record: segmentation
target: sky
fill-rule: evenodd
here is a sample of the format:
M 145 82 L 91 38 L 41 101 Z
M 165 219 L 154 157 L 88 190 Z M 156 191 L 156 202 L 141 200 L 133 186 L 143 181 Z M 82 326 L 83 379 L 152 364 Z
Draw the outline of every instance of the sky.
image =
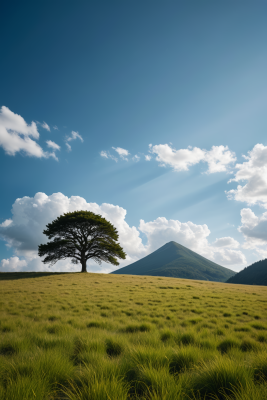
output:
M 76 1 L 63 0 L 3 2 L 0 18 L 1 48 L 0 77 L 0 168 L 1 172 L 0 221 L 0 271 L 77 271 L 81 269 L 68 260 L 60 261 L 52 267 L 43 264 L 37 253 L 38 245 L 48 240 L 42 233 L 46 225 L 64 213 L 79 210 L 89 210 L 102 215 L 117 227 L 119 234 L 119 241 L 128 257 L 119 266 L 125 266 L 149 254 L 172 239 L 218 264 L 237 271 L 267 256 L 267 134 L 267 3 L 263 1 L 198 0 Z M 97 265 L 88 261 L 88 271 L 106 273 L 119 268 L 108 264 Z

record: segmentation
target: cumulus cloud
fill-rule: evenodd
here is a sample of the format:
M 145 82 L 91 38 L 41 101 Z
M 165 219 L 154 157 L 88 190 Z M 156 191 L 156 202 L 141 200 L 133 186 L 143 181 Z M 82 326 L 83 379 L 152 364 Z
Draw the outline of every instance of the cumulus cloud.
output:
M 4 228 L 8 226 L 12 223 L 12 219 L 9 219 L 5 220 L 1 225 L 0 223 L 0 227 L 3 227 Z
M 2 272 L 11 272 L 21 270 L 28 265 L 26 260 L 20 260 L 19 257 L 15 256 L 8 259 L 2 259 L 1 261 L 1 265 L 0 267 Z
M 43 265 L 37 254 L 38 245 L 47 242 L 47 237 L 42 233 L 48 223 L 64 213 L 79 210 L 87 210 L 101 215 L 115 225 L 119 233 L 119 241 L 127 255 L 127 259 L 120 264 L 121 267 L 136 261 L 152 252 L 169 241 L 176 241 L 207 258 L 225 266 L 245 264 L 245 258 L 241 251 L 233 250 L 236 245 L 233 238 L 225 238 L 217 239 L 217 245 L 213 245 L 208 242 L 209 230 L 207 224 L 199 225 L 189 222 L 183 223 L 177 220 L 168 220 L 162 217 L 150 222 L 140 221 L 139 228 L 129 226 L 126 220 L 126 210 L 121 207 L 106 203 L 99 205 L 95 203 L 88 203 L 83 197 L 73 196 L 69 198 L 61 193 L 56 193 L 49 196 L 43 193 L 38 193 L 33 197 L 24 197 L 15 201 L 12 208 L 12 219 L 5 220 L 0 226 L 0 235 L 6 242 L 8 246 L 14 249 L 16 257 L 20 257 L 21 261 L 25 260 L 27 265 L 23 264 L 17 264 L 18 269 L 28 270 L 32 269 L 39 270 L 48 270 L 47 266 Z M 70 260 L 64 260 L 55 265 L 52 270 L 64 271 L 79 270 L 79 267 L 71 265 Z M 100 268 L 89 261 L 88 270 L 106 272 L 114 270 L 113 266 L 105 264 Z M 145 246 L 140 236 L 140 231 L 146 236 L 147 242 Z
M 211 253 L 208 249 L 208 244 L 207 237 L 209 236 L 210 232 L 207 225 L 195 225 L 194 223 L 190 222 L 183 223 L 177 220 L 168 220 L 164 217 L 160 217 L 153 221 L 147 222 L 141 219 L 140 221 L 139 230 L 147 236 L 147 249 L 149 254 L 169 241 L 175 241 L 197 252 L 201 252 L 203 256 L 211 257 Z
M 145 159 L 146 161 L 150 161 L 152 157 L 149 155 L 145 155 Z
M 208 168 L 207 173 L 225 172 L 228 171 L 229 165 L 236 160 L 235 153 L 231 152 L 228 148 L 228 146 L 213 146 L 210 151 L 209 151 L 195 147 L 193 149 L 190 145 L 187 149 L 180 149 L 176 150 L 167 144 L 154 145 L 156 146 L 149 145 L 151 153 L 156 154 L 156 159 L 160 164 L 160 166 L 170 166 L 176 171 L 187 171 L 190 166 L 197 164 L 202 161 L 208 163 Z
M 242 155 L 246 161 L 240 164 L 236 164 L 237 171 L 234 178 L 228 182 L 237 182 L 242 183 L 237 186 L 237 189 L 233 189 L 227 192 L 226 192 L 229 199 L 234 199 L 238 201 L 245 202 L 250 205 L 260 204 L 267 209 L 267 147 L 262 144 L 256 144 L 252 150 L 248 152 L 248 155 Z
M 267 243 L 267 212 L 263 213 L 260 217 L 257 217 L 253 211 L 249 208 L 245 208 L 241 210 L 241 226 L 237 229 L 245 236 L 245 242 L 244 247 L 250 249 L 254 249 L 262 251 L 262 249 L 257 247 L 264 246 L 266 249 Z
M 55 154 L 53 153 L 44 152 L 42 148 L 37 143 L 34 139 L 39 139 L 39 133 L 35 122 L 32 122 L 29 126 L 25 121 L 20 115 L 14 113 L 6 107 L 2 106 L 0 113 L 0 144 L 8 155 L 14 156 L 17 152 L 21 152 L 28 156 L 33 156 L 39 158 L 46 158 L 51 157 L 55 158 Z
M 33 198 L 27 197 L 16 200 L 12 208 L 12 223 L 8 220 L 4 221 L 0 227 L 0 235 L 6 242 L 8 246 L 14 249 L 16 256 L 23 257 L 31 268 L 35 259 L 35 265 L 42 265 L 37 254 L 38 245 L 47 242 L 47 237 L 42 233 L 48 223 L 64 213 L 79 210 L 87 210 L 103 216 L 114 224 L 118 230 L 121 244 L 127 254 L 127 259 L 126 263 L 132 262 L 145 255 L 145 248 L 142 243 L 138 230 L 134 227 L 131 227 L 125 222 L 126 210 L 121 207 L 105 203 L 100 206 L 95 203 L 87 203 L 85 199 L 77 196 L 73 196 L 69 198 L 61 193 L 56 193 L 49 196 L 43 193 L 37 193 Z M 63 271 L 66 263 L 56 264 L 55 269 L 62 268 Z M 108 265 L 103 267 L 112 270 L 112 266 Z M 43 270 L 48 269 L 43 264 Z
M 238 248 L 240 246 L 239 242 L 234 239 L 231 237 L 224 237 L 222 238 L 216 239 L 214 243 L 213 244 L 214 247 L 223 247 Z
M 232 238 L 225 238 L 217 239 L 214 246 L 208 242 L 208 238 L 210 231 L 206 224 L 201 225 L 197 225 L 192 222 L 183 223 L 177 220 L 169 220 L 161 217 L 151 222 L 145 223 L 142 219 L 140 222 L 139 230 L 147 235 L 147 249 L 148 253 L 154 251 L 161 246 L 170 241 L 175 241 L 203 256 L 223 266 L 246 265 L 246 259 L 244 255 L 241 251 L 231 249 L 239 243 Z
M 246 264 L 246 258 L 244 254 L 239 250 L 236 250 L 224 248 L 219 251 L 217 251 L 214 255 L 214 261 L 220 265 L 227 266 L 239 265 L 243 265 L 244 268 Z
M 41 125 L 43 128 L 50 132 L 50 128 L 48 124 L 44 121 L 43 122 Z
M 228 166 L 236 161 L 235 153 L 229 150 L 228 146 L 224 146 L 220 145 L 222 146 L 212 146 L 211 150 L 206 152 L 204 161 L 208 163 L 208 169 L 207 173 L 225 172 L 228 168 Z
M 54 142 L 50 140 L 49 140 L 47 141 L 46 142 L 48 147 L 52 148 L 54 150 L 60 150 L 60 146 Z
M 196 147 L 192 149 L 184 149 L 176 150 L 171 147 L 167 144 L 156 145 L 151 147 L 151 152 L 157 155 L 156 159 L 160 164 L 160 166 L 165 166 L 169 165 L 176 171 L 184 171 L 188 170 L 189 166 L 191 166 L 198 163 L 204 159 L 205 153 L 204 151 Z
M 121 158 L 126 161 L 128 161 L 127 155 L 128 157 L 130 154 L 128 150 L 118 147 L 117 148 L 113 147 L 112 148 L 119 154 L 120 158 Z

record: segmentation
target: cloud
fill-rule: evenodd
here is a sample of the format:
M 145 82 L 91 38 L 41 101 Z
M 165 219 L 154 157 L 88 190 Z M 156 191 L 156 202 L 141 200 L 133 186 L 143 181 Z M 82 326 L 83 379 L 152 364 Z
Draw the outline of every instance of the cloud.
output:
M 48 124 L 44 121 L 43 120 L 43 124 L 40 125 L 45 129 L 50 132 L 50 128 Z
M 82 143 L 84 141 L 82 137 L 78 132 L 72 131 L 71 134 L 71 136 L 68 136 L 66 139 L 67 142 L 74 140 L 78 139 L 77 138 L 81 140 Z
M 160 166 L 164 166 L 168 165 L 172 167 L 176 171 L 187 171 L 188 167 L 198 163 L 203 160 L 205 155 L 204 151 L 198 148 L 188 149 L 184 149 L 176 150 L 172 148 L 167 144 L 161 145 L 156 145 L 151 147 L 151 153 L 157 154 L 156 159 L 160 164 Z
M 55 154 L 53 153 L 44 152 L 42 148 L 37 144 L 35 140 L 30 138 L 39 139 L 39 133 L 35 122 L 32 122 L 29 126 L 25 121 L 20 115 L 14 113 L 6 107 L 2 106 L 0 113 L 0 144 L 8 155 L 14 156 L 17 152 L 21 152 L 28 156 L 33 156 L 39 158 L 46 158 L 51 157 L 55 158 Z
M 262 144 L 256 144 L 252 150 L 248 152 L 248 155 L 243 155 L 246 161 L 240 164 L 236 164 L 237 171 L 234 178 L 228 182 L 243 182 L 237 186 L 237 189 L 233 189 L 227 192 L 226 192 L 229 199 L 233 199 L 238 201 L 245 202 L 249 205 L 253 205 L 258 204 L 267 209 L 267 147 Z
M 50 140 L 46 141 L 47 145 L 54 150 L 60 150 L 60 146 L 54 142 Z
M 16 257 L 20 257 L 21 261 L 25 260 L 26 264 L 17 264 L 17 269 L 30 270 L 74 271 L 79 270 L 79 266 L 73 266 L 69 260 L 60 261 L 50 269 L 42 263 L 37 253 L 38 245 L 47 242 L 47 237 L 42 233 L 48 223 L 64 213 L 79 210 L 87 210 L 101 215 L 115 225 L 119 233 L 119 241 L 127 255 L 127 259 L 119 264 L 121 268 L 147 255 L 166 243 L 170 241 L 176 241 L 181 244 L 209 259 L 226 266 L 231 265 L 245 265 L 246 260 L 242 252 L 233 249 L 236 245 L 234 239 L 230 238 L 216 239 L 217 247 L 208 242 L 209 231 L 207 224 L 199 225 L 189 222 L 183 223 L 177 220 L 168 220 L 164 217 L 160 217 L 153 221 L 147 222 L 140 220 L 139 228 L 129 226 L 126 220 L 126 210 L 119 206 L 106 203 L 99 205 L 95 203 L 88 203 L 84 198 L 77 196 L 66 197 L 61 193 L 55 193 L 49 196 L 44 193 L 38 193 L 33 197 L 24 197 L 16 200 L 12 207 L 12 219 L 5 220 L 0 226 L 0 235 L 6 242 L 8 247 L 13 248 Z M 93 262 L 89 262 L 88 270 L 106 272 L 117 269 L 108 264 L 103 264 L 101 268 L 96 266 Z M 148 243 L 144 244 L 140 236 L 140 232 L 145 236 Z
M 267 212 L 263 213 L 260 217 L 257 217 L 253 211 L 249 208 L 245 208 L 241 210 L 241 225 L 238 229 L 244 236 L 246 241 L 245 242 L 244 247 L 250 249 L 257 248 L 257 252 L 259 246 L 264 246 L 266 249 L 267 243 Z
M 56 130 L 60 130 L 59 129 L 56 125 L 52 127 L 54 128 L 52 129 Z
M 68 153 L 69 152 L 72 150 L 72 149 L 69 143 L 66 143 Z
M 9 219 L 5 220 L 1 225 L 0 223 L 0 227 L 3 227 L 4 228 L 10 225 L 11 223 L 12 225 L 12 219 Z
M 61 193 L 56 193 L 49 196 L 43 193 L 37 193 L 33 198 L 25 197 L 16 200 L 12 207 L 12 223 L 10 223 L 10 219 L 3 222 L 0 227 L 0 235 L 6 242 L 9 247 L 14 249 L 16 256 L 23 257 L 31 268 L 34 259 L 36 265 L 42 265 L 38 261 L 37 250 L 39 244 L 47 242 L 47 237 L 42 233 L 48 223 L 64 213 L 79 210 L 89 210 L 102 215 L 110 221 L 117 227 L 119 234 L 119 240 L 127 255 L 127 260 L 123 264 L 132 262 L 145 255 L 145 248 L 142 243 L 138 230 L 134 227 L 131 227 L 125 222 L 126 210 L 121 207 L 104 203 L 100 206 L 95 203 L 87 203 L 85 199 L 77 196 L 73 196 L 69 198 Z M 57 263 L 54 270 L 60 268 L 65 269 L 65 262 Z M 115 269 L 108 265 L 103 267 L 110 270 Z M 47 266 L 43 265 L 43 270 L 49 270 Z
M 211 150 L 206 152 L 204 161 L 208 163 L 208 169 L 207 173 L 211 173 L 224 172 L 228 170 L 228 166 L 236 161 L 235 153 L 230 151 L 227 146 L 221 146 L 223 145 L 219 146 L 212 146 Z
M 160 164 L 161 167 L 170 166 L 176 171 L 187 171 L 189 167 L 199 163 L 200 161 L 208 163 L 208 168 L 207 173 L 226 172 L 228 171 L 229 164 L 233 163 L 236 159 L 235 154 L 228 149 L 228 146 L 213 146 L 210 151 L 207 151 L 196 147 L 192 148 L 190 145 L 187 149 L 182 149 L 176 150 L 167 144 L 154 145 L 156 146 L 149 145 L 151 153 L 156 154 L 156 159 Z
M 20 260 L 17 256 L 7 259 L 3 259 L 2 258 L 0 267 L 2 272 L 11 272 L 21 270 L 28 265 L 26 260 Z
M 73 140 L 74 140 L 78 139 L 77 138 L 81 140 L 82 143 L 84 141 L 82 137 L 78 132 L 72 131 L 70 136 L 67 136 L 66 139 L 66 144 L 65 142 L 67 149 L 67 150 L 69 153 L 72 149 L 71 145 L 68 143 Z
M 101 151 L 100 153 L 101 157 L 108 158 L 109 158 L 109 156 L 107 152 L 108 151 Z
M 115 161 L 116 162 L 118 162 L 118 158 L 117 158 L 109 153 L 108 151 L 101 151 L 100 154 L 101 157 L 109 159 L 107 158 L 109 158 Z
M 140 222 L 139 230 L 147 236 L 147 249 L 148 253 L 154 251 L 161 246 L 170 241 L 175 241 L 205 257 L 219 264 L 226 266 L 241 265 L 245 266 L 247 260 L 241 251 L 232 250 L 233 244 L 237 247 L 237 241 L 230 237 L 226 238 L 216 239 L 215 246 L 210 244 L 207 239 L 210 233 L 207 224 L 197 225 L 192 222 L 183 223 L 177 220 L 167 220 L 164 216 L 146 224 L 142 219 Z
M 132 160 L 137 162 L 140 161 L 140 156 L 136 155 L 135 154 L 133 158 L 132 156 Z
M 220 265 L 227 266 L 239 265 L 243 265 L 244 268 L 246 264 L 246 258 L 244 254 L 239 250 L 226 249 L 224 248 L 214 254 L 214 261 Z
M 145 159 L 146 161 L 150 161 L 152 157 L 149 155 L 145 155 Z
M 128 157 L 130 154 L 128 150 L 118 147 L 117 148 L 113 147 L 112 148 L 119 154 L 120 158 L 121 158 L 126 161 L 128 161 L 127 155 Z
M 213 244 L 214 247 L 223 247 L 238 248 L 240 246 L 239 242 L 234 239 L 231 237 L 224 237 L 222 238 L 216 239 L 214 243 Z

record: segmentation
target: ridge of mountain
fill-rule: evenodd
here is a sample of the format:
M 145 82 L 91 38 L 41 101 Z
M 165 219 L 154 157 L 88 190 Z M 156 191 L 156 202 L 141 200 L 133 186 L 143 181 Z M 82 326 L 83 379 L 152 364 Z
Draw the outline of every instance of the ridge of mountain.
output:
M 267 259 L 265 259 L 254 263 L 241 271 L 234 276 L 229 278 L 226 283 L 242 284 L 253 285 L 258 285 L 267 286 Z
M 145 257 L 127 266 L 112 272 L 112 274 L 123 274 L 138 275 L 159 276 L 192 279 L 213 281 L 224 282 L 232 276 L 235 275 L 235 272 L 219 265 L 175 242 L 171 241 Z

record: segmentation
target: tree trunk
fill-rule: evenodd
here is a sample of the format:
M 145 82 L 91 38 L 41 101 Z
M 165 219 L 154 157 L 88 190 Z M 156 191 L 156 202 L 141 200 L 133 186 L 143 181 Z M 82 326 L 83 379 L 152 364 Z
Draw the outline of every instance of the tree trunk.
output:
M 82 267 L 81 273 L 82 272 L 87 272 L 86 265 L 86 259 L 84 259 L 81 261 Z

